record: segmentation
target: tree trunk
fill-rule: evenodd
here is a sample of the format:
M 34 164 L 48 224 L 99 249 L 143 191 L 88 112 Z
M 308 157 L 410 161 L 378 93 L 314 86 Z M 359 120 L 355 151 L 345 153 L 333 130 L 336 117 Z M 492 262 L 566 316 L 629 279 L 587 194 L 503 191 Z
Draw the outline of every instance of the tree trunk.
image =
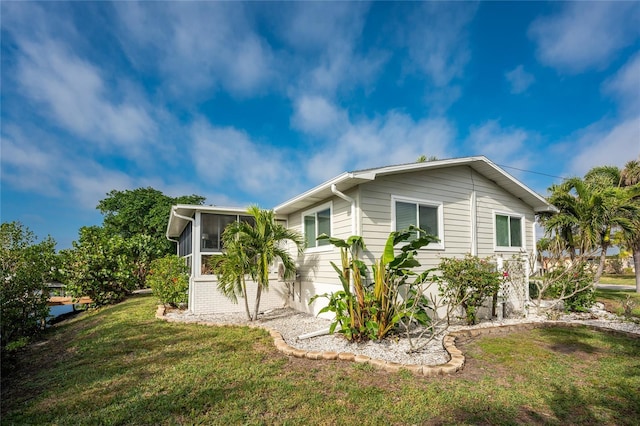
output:
M 253 316 L 253 320 L 257 320 L 258 313 L 260 302 L 262 287 L 261 283 L 256 283 L 257 285 L 256 299 L 255 304 L 255 308 Z
M 604 244 L 603 244 L 601 248 L 600 260 L 594 279 L 594 283 L 598 284 L 603 273 L 605 264 L 606 262 L 606 255 L 608 246 Z
M 635 272 L 636 292 L 640 294 L 640 245 L 636 245 L 638 246 L 634 247 L 633 254 Z
M 242 279 L 242 285 L 241 283 L 246 313 L 249 321 L 253 320 L 252 319 L 252 318 L 249 307 L 247 293 L 246 287 L 246 283 L 244 279 Z

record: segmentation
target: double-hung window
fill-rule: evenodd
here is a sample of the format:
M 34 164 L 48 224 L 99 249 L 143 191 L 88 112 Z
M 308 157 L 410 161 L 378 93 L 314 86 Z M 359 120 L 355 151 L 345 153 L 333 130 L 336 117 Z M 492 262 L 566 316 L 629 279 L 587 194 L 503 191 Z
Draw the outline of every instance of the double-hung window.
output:
M 307 249 L 312 249 L 324 246 L 329 246 L 330 244 L 328 240 L 315 240 L 320 235 L 325 234 L 331 236 L 331 203 L 320 206 L 312 210 L 302 213 L 303 229 L 306 250 Z
M 408 199 L 396 197 L 392 197 L 393 218 L 394 220 L 393 230 L 398 231 L 405 229 L 412 225 L 418 227 L 426 232 L 439 238 L 439 242 L 430 243 L 426 248 L 429 249 L 444 249 L 443 216 L 443 203 L 431 201 Z M 416 231 L 416 237 L 418 236 Z
M 495 244 L 497 249 L 517 249 L 524 248 L 523 227 L 524 223 L 524 219 L 522 215 L 502 213 L 497 212 L 494 214 L 495 218 Z

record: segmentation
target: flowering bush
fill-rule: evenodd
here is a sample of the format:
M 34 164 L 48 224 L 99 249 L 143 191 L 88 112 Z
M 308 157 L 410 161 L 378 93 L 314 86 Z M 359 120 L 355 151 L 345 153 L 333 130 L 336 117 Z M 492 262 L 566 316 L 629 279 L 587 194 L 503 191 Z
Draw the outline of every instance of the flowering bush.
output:
M 172 255 L 157 259 L 151 262 L 150 272 L 147 278 L 147 283 L 152 290 L 154 295 L 159 299 L 161 303 L 175 307 L 188 302 L 188 291 L 189 283 L 188 268 L 183 259 L 175 255 Z

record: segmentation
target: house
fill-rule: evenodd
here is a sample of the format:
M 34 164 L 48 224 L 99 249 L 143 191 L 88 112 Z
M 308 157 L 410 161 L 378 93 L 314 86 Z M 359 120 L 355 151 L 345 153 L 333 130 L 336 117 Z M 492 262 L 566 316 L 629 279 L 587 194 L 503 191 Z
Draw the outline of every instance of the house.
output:
M 391 166 L 344 173 L 275 207 L 276 216 L 285 225 L 300 232 L 306 241 L 306 250 L 297 260 L 297 274 L 294 282 L 286 283 L 278 280 L 276 265 L 270 291 L 262 297 L 261 308 L 266 309 L 286 305 L 298 310 L 316 314 L 323 306 L 324 299 L 318 299 L 310 305 L 310 299 L 315 295 L 339 290 L 341 285 L 329 262 L 340 263 L 340 251 L 325 241 L 317 241 L 316 237 L 323 233 L 343 239 L 351 235 L 363 235 L 367 248 L 363 257 L 371 261 L 379 256 L 390 232 L 416 225 L 437 236 L 440 241 L 420 250 L 419 259 L 424 268 L 436 267 L 441 257 L 461 257 L 468 253 L 484 257 L 493 256 L 498 266 L 515 255 L 521 257 L 535 256 L 535 214 L 554 209 L 546 200 L 483 156 L 477 156 Z M 216 290 L 216 277 L 206 269 L 206 257 L 220 251 L 220 235 L 226 224 L 233 220 L 245 220 L 246 209 L 180 205 L 172 208 L 166 237 L 178 241 L 178 254 L 185 257 L 191 266 L 189 309 L 196 313 L 243 311 L 243 304 L 232 304 Z M 512 290 L 509 302 L 512 309 L 521 310 L 528 297 L 528 285 Z

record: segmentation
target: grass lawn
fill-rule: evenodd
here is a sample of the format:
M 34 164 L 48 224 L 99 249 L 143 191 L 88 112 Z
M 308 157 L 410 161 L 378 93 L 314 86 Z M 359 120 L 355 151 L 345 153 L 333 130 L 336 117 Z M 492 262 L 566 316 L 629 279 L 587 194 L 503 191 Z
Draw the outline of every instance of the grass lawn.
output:
M 276 351 L 266 331 L 241 327 L 212 327 L 166 323 L 154 319 L 155 301 L 151 296 L 136 296 L 120 304 L 80 316 L 56 328 L 41 341 L 25 350 L 17 367 L 2 379 L 2 424 L 55 424 L 59 425 L 104 424 L 372 424 L 511 424 L 518 423 L 635 425 L 640 417 L 640 340 L 582 329 L 545 329 L 501 335 L 492 335 L 467 341 L 460 347 L 469 356 L 464 370 L 456 375 L 436 378 L 416 377 L 408 373 L 392 374 L 372 369 L 369 365 L 330 361 L 313 361 L 288 357 Z
M 635 306 L 630 314 L 634 317 L 640 319 L 640 293 L 630 290 L 604 289 L 596 289 L 596 297 L 597 301 L 604 303 L 606 310 L 617 314 L 622 315 L 624 311 L 623 304 L 629 295 Z
M 634 275 L 603 275 L 600 279 L 600 284 L 621 285 L 626 285 L 635 286 L 636 284 Z

